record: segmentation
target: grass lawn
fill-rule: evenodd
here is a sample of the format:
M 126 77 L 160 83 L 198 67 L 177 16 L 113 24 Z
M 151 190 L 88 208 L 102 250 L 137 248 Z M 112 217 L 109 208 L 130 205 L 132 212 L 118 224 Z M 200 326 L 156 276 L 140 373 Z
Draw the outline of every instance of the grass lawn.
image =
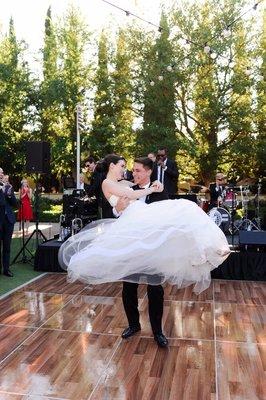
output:
M 0 277 L 0 296 L 13 289 L 21 285 L 42 274 L 43 272 L 38 271 L 34 271 L 33 266 L 33 258 L 30 262 L 24 263 L 21 262 L 21 256 L 19 256 L 18 261 L 10 266 L 10 270 L 14 273 L 14 277 L 10 278 L 5 276 L 1 274 Z M 13 238 L 11 246 L 11 263 L 15 257 L 18 253 L 22 246 L 22 240 L 19 238 Z M 32 240 L 27 247 L 31 252 L 33 255 L 35 251 L 35 245 L 34 240 Z M 30 259 L 30 254 L 26 251 L 26 256 Z

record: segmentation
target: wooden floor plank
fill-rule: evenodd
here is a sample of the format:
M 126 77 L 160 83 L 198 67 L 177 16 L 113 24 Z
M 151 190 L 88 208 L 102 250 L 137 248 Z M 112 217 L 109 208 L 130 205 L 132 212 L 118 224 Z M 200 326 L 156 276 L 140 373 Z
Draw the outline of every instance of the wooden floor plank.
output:
M 215 310 L 216 330 L 217 340 L 225 341 L 244 342 L 249 342 L 266 343 L 266 306 L 242 305 L 244 304 L 215 303 Z
M 30 394 L 57 397 L 67 399 L 80 400 L 87 399 L 96 385 L 116 346 L 120 338 L 109 335 L 94 335 L 48 330 L 39 330 L 30 338 L 24 342 L 24 344 L 0 365 L 0 391 L 20 393 L 25 395 Z
M 0 301 L 0 324 L 3 324 L 17 326 L 38 327 L 54 314 L 57 311 L 65 305 L 73 296 L 60 294 L 52 294 L 33 292 L 22 292 L 15 292 Z
M 194 285 L 191 285 L 187 287 L 182 289 L 178 289 L 177 286 L 175 286 L 168 284 L 164 285 L 164 299 L 166 300 L 183 301 L 190 301 L 211 302 L 213 299 L 213 282 L 211 282 L 210 287 L 203 292 L 198 295 L 193 292 L 193 289 Z
M 67 280 L 67 274 L 48 274 L 43 277 L 27 285 L 20 289 L 21 291 L 38 292 L 46 293 L 69 294 L 75 295 L 81 292 L 87 285 L 77 281 L 73 283 L 69 283 Z
M 238 399 L 245 400 L 266 400 L 266 386 L 265 382 L 266 366 L 266 346 L 259 345 L 252 343 L 247 344 L 243 343 L 217 343 L 218 364 L 218 374 L 217 378 L 218 384 L 218 391 L 219 395 L 218 400 L 234 400 Z
M 96 296 L 75 296 L 65 307 L 61 309 L 50 319 L 43 325 L 43 327 L 55 329 L 60 329 L 74 331 L 93 332 L 98 333 L 115 334 L 120 335 L 122 331 L 127 325 L 127 320 L 123 308 L 122 300 L 119 298 L 104 297 Z
M 122 297 L 122 293 L 123 283 L 121 282 L 116 282 L 108 284 L 93 285 L 89 285 L 83 290 L 82 295 L 94 296 L 111 297 Z M 142 284 L 138 286 L 138 298 L 141 299 L 145 297 L 146 295 L 147 290 L 147 286 Z
M 220 302 L 235 303 L 239 304 L 258 305 L 266 305 L 266 283 L 264 282 L 235 281 L 226 281 L 214 281 L 214 291 L 215 301 Z
M 0 399 L 3 400 L 55 400 L 55 398 L 41 396 L 31 395 L 23 395 L 15 393 L 10 393 L 0 392 Z M 61 398 L 56 400 L 66 400 Z
M 20 394 L 12 393 L 8 393 L 0 392 L 0 399 L 3 400 L 30 400 L 28 396 L 25 396 Z M 35 399 L 38 400 L 43 400 L 43 397 L 42 399 L 38 398 L 40 399 Z
M 35 329 L 33 328 L 23 328 L 11 326 L 0 325 L 0 362 L 9 354 L 35 331 Z M 1 395 L 0 398 L 1 400 Z
M 119 347 L 107 369 L 106 373 L 91 397 L 90 400 L 108 399 L 117 400 L 175 400 L 179 399 L 202 400 L 211 400 L 216 391 L 215 386 L 213 342 L 209 342 L 170 340 L 169 350 L 161 349 L 154 345 L 153 339 L 140 337 L 136 337 L 129 341 L 123 341 Z
M 204 339 L 213 340 L 214 336 L 213 309 L 212 303 L 196 302 L 193 301 L 189 302 L 164 301 L 163 326 L 163 331 L 166 336 L 172 338 L 185 338 Z M 142 328 L 141 333 L 142 336 L 151 336 L 152 334 L 149 321 L 148 312 L 148 302 L 146 298 L 140 307 L 141 313 L 141 324 Z

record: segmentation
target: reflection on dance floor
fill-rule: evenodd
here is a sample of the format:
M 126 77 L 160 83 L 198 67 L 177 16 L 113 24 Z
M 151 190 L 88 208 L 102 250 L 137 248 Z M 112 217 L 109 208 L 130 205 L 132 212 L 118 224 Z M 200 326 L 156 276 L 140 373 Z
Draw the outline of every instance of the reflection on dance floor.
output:
M 129 340 L 121 340 L 120 333 L 127 324 L 121 298 L 121 283 L 87 286 L 80 283 L 69 284 L 64 274 L 48 274 L 0 300 L 0 400 L 48 399 L 125 400 L 169 400 L 185 399 L 194 400 L 265 399 L 266 332 L 265 328 L 266 282 L 213 280 L 209 289 L 197 296 L 189 288 L 178 290 L 174 287 L 165 285 L 164 332 L 169 339 L 169 349 L 158 348 L 152 336 L 148 318 L 146 287 L 139 286 L 139 298 L 142 330 Z

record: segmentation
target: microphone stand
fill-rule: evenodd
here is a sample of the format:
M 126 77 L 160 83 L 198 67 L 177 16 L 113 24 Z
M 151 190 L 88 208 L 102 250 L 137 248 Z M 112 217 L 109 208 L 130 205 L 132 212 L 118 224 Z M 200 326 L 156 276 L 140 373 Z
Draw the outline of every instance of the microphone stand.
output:
M 37 250 L 39 243 L 40 238 L 44 239 L 43 240 L 43 241 L 47 241 L 47 239 L 43 233 L 39 228 L 39 190 L 37 182 L 37 178 L 36 180 L 35 197 L 35 229 L 27 239 L 26 242 L 24 242 L 22 247 L 12 262 L 12 265 L 17 260 L 21 253 L 25 252 L 25 248 L 31 255 L 33 259 L 34 255 L 27 249 L 28 242 L 34 237 L 32 236 L 36 235 L 35 240 L 35 244 L 36 250 Z
M 11 265 L 14 264 L 17 260 L 17 262 L 21 262 L 25 264 L 30 262 L 33 257 L 33 255 L 30 250 L 26 247 L 25 236 L 24 212 L 22 199 L 21 195 L 21 191 L 20 190 L 20 194 L 19 203 L 20 201 L 19 213 L 21 218 L 20 223 L 21 221 L 22 235 L 22 247 L 20 250 L 14 258 L 11 264 Z M 29 259 L 26 255 L 26 249 L 30 255 L 30 257 Z M 18 260 L 18 259 L 21 254 L 22 254 L 22 258 Z
M 236 207 L 234 193 L 233 188 L 230 188 L 230 192 L 232 193 L 231 198 L 231 242 L 232 248 L 234 248 L 234 244 L 235 228 L 236 230 L 235 223 L 235 212 L 236 214 L 235 205 Z
M 261 231 L 261 226 L 260 209 L 260 203 L 261 187 L 261 179 L 259 179 L 257 193 L 257 203 L 256 210 L 257 218 L 255 218 L 256 223 L 259 231 L 260 229 Z

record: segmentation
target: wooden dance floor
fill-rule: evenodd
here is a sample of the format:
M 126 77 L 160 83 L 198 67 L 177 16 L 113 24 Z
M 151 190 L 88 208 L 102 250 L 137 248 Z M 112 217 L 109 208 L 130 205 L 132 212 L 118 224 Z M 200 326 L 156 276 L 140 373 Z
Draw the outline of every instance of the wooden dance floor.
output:
M 64 274 L 48 274 L 0 300 L 0 400 L 11 400 L 69 399 L 78 400 L 266 400 L 266 332 L 265 327 L 266 283 L 260 282 L 215 280 L 209 289 L 198 297 L 192 294 L 191 289 L 179 290 L 169 286 L 165 287 L 164 332 L 169 339 L 169 349 L 159 349 L 152 337 L 148 318 L 146 286 L 139 287 L 142 332 L 127 340 L 121 340 L 120 333 L 127 325 L 122 305 L 120 284 L 109 284 L 91 287 L 78 283 L 69 285 Z

